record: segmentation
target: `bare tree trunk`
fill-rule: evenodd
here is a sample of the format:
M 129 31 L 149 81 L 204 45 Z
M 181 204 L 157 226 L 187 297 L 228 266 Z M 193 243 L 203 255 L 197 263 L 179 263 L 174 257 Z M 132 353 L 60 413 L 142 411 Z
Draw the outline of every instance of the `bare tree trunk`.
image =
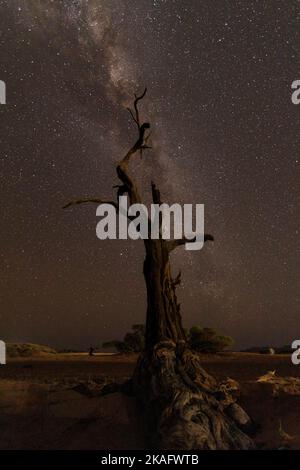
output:
M 243 432 L 250 428 L 251 420 L 236 402 L 238 384 L 231 380 L 218 384 L 215 379 L 205 372 L 200 364 L 199 356 L 188 347 L 181 319 L 180 310 L 176 295 L 176 288 L 180 283 L 181 273 L 172 279 L 170 264 L 170 252 L 186 242 L 185 239 L 168 241 L 161 238 L 144 240 L 146 254 L 143 269 L 147 292 L 146 345 L 145 351 L 140 357 L 136 367 L 133 379 L 134 390 L 143 410 L 149 433 L 149 440 L 151 447 L 159 449 L 253 449 L 253 441 Z M 138 139 L 117 166 L 117 174 L 122 183 L 118 188 L 118 194 L 128 193 L 130 204 L 142 203 L 137 186 L 129 175 L 128 168 L 131 159 L 134 154 L 148 149 L 146 131 L 150 126 L 149 122 L 140 123 L 138 103 L 146 95 L 146 88 L 143 94 L 134 98 L 134 111 L 128 109 L 138 129 Z M 119 210 L 118 202 L 105 201 L 98 197 L 75 200 L 65 206 L 90 202 L 97 203 L 110 203 Z M 152 182 L 152 198 L 154 204 L 161 204 L 159 191 Z M 211 235 L 205 234 L 204 241 L 213 240 Z
M 175 342 L 186 339 L 181 320 L 180 310 L 175 291 L 176 285 L 180 283 L 180 272 L 176 279 L 172 279 L 169 257 L 169 251 L 167 242 L 162 239 L 157 240 L 145 240 L 145 245 L 146 257 L 144 263 L 144 274 L 147 291 L 146 341 L 146 349 L 150 350 L 160 341 L 166 339 L 170 339 Z M 152 193 L 153 203 L 161 205 L 160 194 L 152 182 Z

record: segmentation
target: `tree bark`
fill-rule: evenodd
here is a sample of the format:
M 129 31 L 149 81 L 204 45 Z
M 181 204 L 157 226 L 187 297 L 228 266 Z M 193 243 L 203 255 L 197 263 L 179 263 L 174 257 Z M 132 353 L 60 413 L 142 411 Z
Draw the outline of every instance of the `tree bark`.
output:
M 176 285 L 180 283 L 180 273 L 176 279 L 172 279 L 170 265 L 168 243 L 162 239 L 156 240 L 145 240 L 145 247 L 146 255 L 143 269 L 147 292 L 146 338 L 146 349 L 150 350 L 159 342 L 165 339 L 170 339 L 175 342 L 186 339 L 181 319 L 180 310 L 175 291 Z M 161 205 L 160 194 L 152 182 L 152 195 L 153 203 Z

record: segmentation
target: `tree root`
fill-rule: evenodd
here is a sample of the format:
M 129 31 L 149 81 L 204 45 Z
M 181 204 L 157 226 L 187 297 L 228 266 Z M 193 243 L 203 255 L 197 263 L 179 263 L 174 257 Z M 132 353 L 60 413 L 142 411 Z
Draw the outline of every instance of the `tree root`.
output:
M 133 379 L 133 387 L 144 411 L 144 415 L 148 429 L 149 441 L 152 448 L 163 450 L 245 449 L 254 449 L 254 442 L 243 432 L 250 427 L 251 421 L 245 411 L 236 403 L 238 388 L 238 383 L 230 379 L 220 384 L 201 367 L 198 355 L 192 351 L 182 341 L 176 345 L 173 341 L 167 340 L 159 343 L 154 347 L 152 353 L 144 353 L 139 359 Z

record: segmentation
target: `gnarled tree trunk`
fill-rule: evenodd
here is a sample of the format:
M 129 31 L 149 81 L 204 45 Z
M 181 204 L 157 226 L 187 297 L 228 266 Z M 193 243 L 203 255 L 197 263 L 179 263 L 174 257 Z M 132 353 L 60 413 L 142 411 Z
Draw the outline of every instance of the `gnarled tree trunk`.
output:
M 186 339 L 181 320 L 180 310 L 175 291 L 176 285 L 180 283 L 180 272 L 176 279 L 172 279 L 169 257 L 170 249 L 170 244 L 162 238 L 158 240 L 145 240 L 146 257 L 144 263 L 144 275 L 147 291 L 146 341 L 146 349 L 150 350 L 160 341 L 164 339 L 171 339 L 175 342 Z M 160 194 L 152 182 L 152 193 L 153 203 L 161 205 Z
M 133 381 L 136 394 L 143 408 L 148 431 L 148 438 L 150 445 L 157 449 L 191 449 L 253 449 L 253 441 L 242 431 L 249 429 L 251 425 L 250 417 L 236 404 L 238 384 L 234 381 L 218 384 L 200 365 L 199 356 L 188 347 L 181 319 L 180 310 L 176 295 L 176 287 L 180 282 L 180 272 L 175 279 L 172 279 L 169 256 L 171 251 L 182 242 L 161 240 L 150 240 L 145 243 L 146 253 L 144 264 L 144 274 L 147 290 L 146 349 L 139 359 L 135 372 Z M 161 204 L 159 192 L 152 182 L 152 191 L 153 203 Z M 204 240 L 213 239 L 208 234 Z
M 218 384 L 216 380 L 204 371 L 200 363 L 199 356 L 188 347 L 181 320 L 180 309 L 176 295 L 176 287 L 180 282 L 180 272 L 176 278 L 172 278 L 169 257 L 172 250 L 185 243 L 186 239 L 166 241 L 161 238 L 144 240 L 146 255 L 143 268 L 147 291 L 146 347 L 137 364 L 133 379 L 134 390 L 143 410 L 149 433 L 149 442 L 152 447 L 158 449 L 192 449 L 196 450 L 207 449 L 253 449 L 253 442 L 245 432 L 250 428 L 251 422 L 249 417 L 236 402 L 238 385 L 235 381 L 231 380 Z M 118 188 L 118 195 L 128 193 L 130 204 L 142 203 L 137 186 L 129 175 L 128 166 L 133 155 L 148 149 L 146 131 L 150 126 L 149 122 L 140 123 L 138 103 L 145 96 L 146 90 L 140 97 L 135 96 L 134 111 L 128 109 L 138 129 L 138 139 L 117 166 L 117 174 L 122 183 Z M 110 203 L 119 211 L 118 202 L 104 200 L 97 197 L 72 201 L 64 207 L 89 202 L 98 203 Z M 152 182 L 152 195 L 153 203 L 160 204 L 160 193 Z M 204 235 L 204 241 L 213 240 L 212 235 Z

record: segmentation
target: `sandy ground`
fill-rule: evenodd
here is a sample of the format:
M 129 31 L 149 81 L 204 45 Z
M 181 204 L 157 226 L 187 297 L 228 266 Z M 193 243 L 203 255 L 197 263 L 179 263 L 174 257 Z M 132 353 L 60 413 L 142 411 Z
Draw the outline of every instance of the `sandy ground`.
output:
M 0 449 L 101 449 L 118 450 L 147 448 L 144 437 L 143 429 L 134 398 L 118 393 L 92 397 L 86 396 L 74 389 L 79 383 L 90 383 L 101 384 L 112 381 L 122 381 L 131 376 L 137 359 L 136 355 L 122 355 L 89 357 L 85 355 L 61 354 L 31 358 L 11 358 L 6 365 L 0 367 Z M 241 353 L 230 353 L 221 355 L 202 355 L 203 368 L 220 380 L 229 377 L 239 381 L 241 388 L 240 402 L 258 426 L 254 439 L 260 448 L 270 449 L 283 447 L 287 448 L 300 449 L 300 388 L 282 386 L 280 377 L 300 377 L 300 366 L 293 366 L 289 355 L 277 355 L 273 356 Z M 257 378 L 271 370 L 276 370 L 277 384 L 266 382 L 257 382 Z

